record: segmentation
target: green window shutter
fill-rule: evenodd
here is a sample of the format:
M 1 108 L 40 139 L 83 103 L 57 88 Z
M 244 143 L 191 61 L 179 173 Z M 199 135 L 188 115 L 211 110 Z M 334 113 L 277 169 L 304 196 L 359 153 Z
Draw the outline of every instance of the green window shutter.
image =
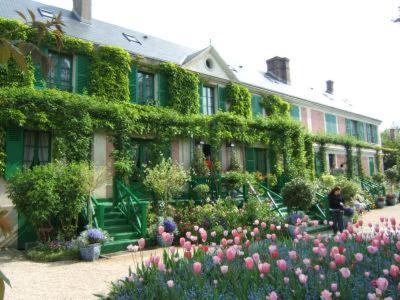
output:
M 290 114 L 293 119 L 300 120 L 300 111 L 299 107 L 295 105 L 291 105 L 291 107 Z
M 204 114 L 203 101 L 203 84 L 201 81 L 199 84 L 199 94 L 200 98 L 199 96 L 200 101 L 199 99 L 200 103 L 200 113 L 203 114 Z
M 130 99 L 132 103 L 138 103 L 138 93 L 137 74 L 137 67 L 136 65 L 132 65 L 131 67 L 131 71 L 129 75 L 129 83 Z
M 77 55 L 75 60 L 76 64 L 75 79 L 75 92 L 82 94 L 87 89 L 89 78 L 89 59 L 87 56 L 81 55 Z
M 317 176 L 321 175 L 322 171 L 322 164 L 320 159 L 317 154 L 316 156 L 315 154 L 315 172 Z
M 23 161 L 24 150 L 23 141 L 23 128 L 19 127 L 8 128 L 6 135 L 6 153 L 7 157 L 6 158 L 5 179 L 7 180 L 11 179 L 18 170 L 22 169 Z
M 375 125 L 371 125 L 372 129 L 372 143 L 378 143 L 378 127 Z
M 246 170 L 249 172 L 254 172 L 255 170 L 255 153 L 254 148 L 247 147 L 245 148 L 245 152 Z
M 367 138 L 367 142 L 371 143 L 372 141 L 372 132 L 371 128 L 372 130 L 371 126 L 373 125 L 369 124 L 366 124 Z
M 336 116 L 329 114 L 326 113 L 325 115 L 325 119 L 326 125 L 327 133 L 336 134 L 337 134 L 337 123 Z
M 252 98 L 252 111 L 253 117 L 256 117 L 262 115 L 263 110 L 261 104 L 261 96 L 255 95 L 253 95 Z
M 35 80 L 34 87 L 38 89 L 42 89 L 46 86 L 44 84 L 45 78 L 42 73 L 41 67 L 40 63 L 35 63 L 34 66 L 34 76 Z M 46 48 L 41 48 L 41 51 L 45 54 L 47 55 L 48 53 L 48 49 Z
M 225 87 L 219 86 L 218 87 L 218 110 L 224 112 L 226 111 L 226 107 L 225 104 L 226 100 Z
M 365 140 L 365 124 L 362 122 L 357 122 L 357 126 L 358 130 L 357 134 L 358 139 L 359 139 L 363 141 Z
M 164 107 L 168 106 L 168 98 L 169 100 L 168 93 L 168 81 L 167 77 L 165 73 L 159 73 L 155 76 L 157 76 L 158 94 L 158 98 L 160 105 L 160 106 Z
M 348 119 L 346 119 L 346 134 L 350 136 L 354 135 L 353 134 L 352 121 Z

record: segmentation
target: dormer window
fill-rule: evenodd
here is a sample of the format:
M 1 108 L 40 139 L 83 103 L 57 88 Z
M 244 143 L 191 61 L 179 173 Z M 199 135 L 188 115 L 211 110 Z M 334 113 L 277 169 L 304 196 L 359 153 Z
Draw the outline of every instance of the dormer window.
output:
M 142 43 L 137 39 L 137 38 L 132 35 L 131 35 L 124 33 L 123 32 L 123 36 L 130 42 L 134 42 L 140 44 Z
M 39 8 L 38 10 L 41 16 L 47 18 L 51 19 L 55 18 L 55 17 L 54 13 L 50 11 L 45 9 Z

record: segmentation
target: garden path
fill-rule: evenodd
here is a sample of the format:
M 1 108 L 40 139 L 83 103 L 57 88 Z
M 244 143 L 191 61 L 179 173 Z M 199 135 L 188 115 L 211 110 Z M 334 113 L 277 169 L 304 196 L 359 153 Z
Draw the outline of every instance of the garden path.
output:
M 77 261 L 69 261 L 49 263 L 37 263 L 26 260 L 20 252 L 9 250 L 0 252 L 0 269 L 10 278 L 13 288 L 6 287 L 6 300 L 15 300 L 38 299 L 42 300 L 53 299 L 71 299 L 82 300 L 97 298 L 92 294 L 99 294 L 108 292 L 110 282 L 127 275 L 129 265 L 133 265 L 133 260 L 131 254 L 126 253 L 114 255 L 109 259 L 101 259 L 93 263 Z M 362 218 L 365 223 L 371 222 L 375 223 L 379 222 L 379 217 L 395 217 L 400 223 L 400 203 L 399 205 L 371 211 L 365 214 Z M 152 254 L 162 254 L 162 249 L 154 249 L 135 254 L 135 259 L 139 261 L 142 257 L 148 257 Z

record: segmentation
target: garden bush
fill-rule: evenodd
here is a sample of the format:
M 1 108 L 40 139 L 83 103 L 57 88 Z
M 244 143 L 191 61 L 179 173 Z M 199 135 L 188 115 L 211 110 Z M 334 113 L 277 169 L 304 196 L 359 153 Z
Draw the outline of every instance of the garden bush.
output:
M 315 196 L 315 187 L 312 182 L 302 178 L 298 178 L 293 180 L 286 184 L 282 191 L 283 203 L 291 209 L 300 210 L 307 212 L 314 205 L 316 201 Z
M 395 192 L 394 191 L 394 186 L 395 188 L 398 184 L 399 180 L 399 176 L 397 168 L 397 166 L 392 167 L 392 168 L 385 170 L 385 177 L 388 182 L 389 182 L 391 189 L 391 193 Z
M 183 250 L 183 255 L 173 247 L 164 250 L 163 258 L 153 255 L 137 266 L 135 273 L 131 272 L 124 278 L 112 284 L 110 291 L 103 299 L 277 299 L 320 299 L 324 300 L 343 299 L 400 299 L 399 281 L 400 275 L 398 254 L 400 246 L 399 236 L 392 234 L 392 227 L 397 228 L 396 220 L 393 218 L 372 226 L 378 228 L 382 225 L 384 234 L 378 231 L 367 236 L 362 235 L 350 224 L 345 232 L 334 237 L 318 236 L 312 237 L 306 233 L 298 233 L 299 239 L 295 240 L 277 241 L 274 235 L 281 230 L 279 226 L 267 226 L 261 222 L 256 222 L 253 228 L 247 231 L 241 228 L 233 228 L 221 239 L 208 235 L 201 226 L 191 230 L 179 240 Z M 362 230 L 367 225 L 360 222 L 356 226 Z
M 79 259 L 79 251 L 77 246 L 70 243 L 64 243 L 61 241 L 54 241 L 47 243 L 39 243 L 39 244 L 27 249 L 26 256 L 31 260 L 39 262 L 50 262 L 68 260 L 75 260 Z
M 197 146 L 198 147 L 195 147 L 193 155 L 194 155 L 192 162 L 192 167 L 195 175 L 201 177 L 205 177 L 209 176 L 210 172 L 205 162 L 205 157 L 203 151 L 201 147 Z
M 46 238 L 41 236 L 41 229 L 51 229 L 51 236 L 58 237 L 68 240 L 74 237 L 77 231 L 79 214 L 81 213 L 89 194 L 92 181 L 91 171 L 87 164 L 81 163 L 63 164 L 65 163 L 56 162 L 41 166 L 38 166 L 19 172 L 12 178 L 8 187 L 8 193 L 18 212 L 22 214 L 32 226 L 39 237 Z
M 343 176 L 337 178 L 336 185 L 340 187 L 341 189 L 342 195 L 345 202 L 349 202 L 353 200 L 353 199 L 356 195 L 361 193 L 361 187 L 359 183 L 353 180 L 350 180 Z

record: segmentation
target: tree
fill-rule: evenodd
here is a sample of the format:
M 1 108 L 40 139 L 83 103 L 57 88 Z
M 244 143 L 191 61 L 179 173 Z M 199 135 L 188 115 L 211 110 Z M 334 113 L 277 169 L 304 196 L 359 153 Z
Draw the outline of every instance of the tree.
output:
M 42 40 L 47 34 L 52 33 L 55 37 L 58 49 L 61 49 L 63 45 L 62 38 L 64 33 L 62 27 L 65 26 L 61 19 L 61 11 L 56 17 L 43 22 L 37 20 L 33 12 L 28 9 L 29 19 L 21 12 L 17 10 L 17 14 L 24 20 L 24 26 L 22 26 L 0 33 L 0 65 L 7 65 L 10 60 L 13 59 L 21 70 L 25 73 L 28 69 L 28 65 L 26 57 L 30 56 L 34 62 L 39 63 L 41 66 L 43 74 L 47 74 L 50 66 L 50 62 L 46 54 L 41 51 L 39 47 Z M 38 39 L 35 44 L 24 40 L 20 39 L 21 33 L 26 33 L 36 31 Z
M 397 160 L 399 159 L 399 155 L 397 152 L 400 151 L 400 135 L 398 134 L 394 136 L 391 136 L 390 129 L 386 129 L 381 135 L 382 145 L 384 148 L 388 148 L 397 150 L 399 151 L 395 152 L 389 152 L 385 153 L 384 158 L 384 168 L 387 169 L 391 168 L 398 163 Z M 399 128 L 393 128 L 395 132 L 399 132 Z

